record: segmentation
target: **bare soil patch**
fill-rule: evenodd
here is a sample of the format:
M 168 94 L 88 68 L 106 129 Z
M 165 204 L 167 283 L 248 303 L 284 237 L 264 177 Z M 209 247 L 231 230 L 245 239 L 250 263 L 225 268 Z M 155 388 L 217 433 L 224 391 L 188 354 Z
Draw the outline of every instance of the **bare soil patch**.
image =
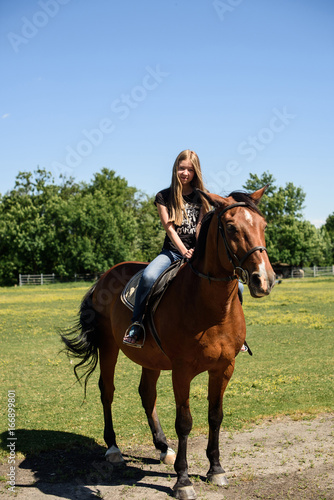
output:
M 188 463 L 198 500 L 251 500 L 255 499 L 334 500 L 334 414 L 323 414 L 311 419 L 295 420 L 285 417 L 265 421 L 246 430 L 231 433 L 221 431 L 221 457 L 230 485 L 222 489 L 205 483 L 208 466 L 205 451 L 207 441 L 205 437 L 190 438 L 188 450 Z M 159 455 L 152 447 L 142 446 L 122 450 L 127 465 L 117 468 L 104 461 L 104 448 L 95 445 L 91 450 L 84 449 L 56 450 L 29 457 L 16 464 L 16 493 L 9 493 L 6 489 L 6 483 L 2 480 L 0 493 L 20 500 L 61 499 L 81 500 L 101 498 L 108 500 L 161 500 L 171 497 L 175 478 L 174 469 L 159 462 Z M 1 477 L 8 473 L 8 463 L 0 466 Z

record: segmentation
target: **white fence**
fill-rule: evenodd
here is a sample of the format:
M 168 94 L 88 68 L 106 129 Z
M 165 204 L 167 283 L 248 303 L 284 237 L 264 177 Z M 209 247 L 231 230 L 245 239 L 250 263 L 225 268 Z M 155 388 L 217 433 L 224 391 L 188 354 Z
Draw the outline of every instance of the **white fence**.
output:
M 330 276 L 334 276 L 334 264 L 333 266 L 321 267 L 315 266 L 311 267 L 299 268 L 293 268 L 290 275 L 286 274 L 282 278 L 294 278 L 313 277 Z M 30 274 L 19 274 L 19 286 L 26 285 L 41 285 L 53 283 L 57 281 L 65 281 L 58 277 L 58 280 L 53 272 L 52 274 L 40 274 L 36 275 Z M 95 273 L 93 274 L 77 274 L 73 277 L 69 279 L 66 279 L 66 281 L 93 281 L 97 280 L 102 273 Z
M 26 285 L 40 285 L 52 283 L 55 283 L 55 274 L 53 273 L 51 274 L 44 274 L 34 275 L 30 274 L 22 275 L 24 274 L 19 274 L 19 286 Z
M 70 277 L 66 277 L 56 276 L 54 273 L 50 274 L 35 274 L 37 275 L 29 274 L 19 274 L 19 286 L 26 285 L 41 285 L 53 283 L 66 282 L 89 281 L 95 281 L 104 273 L 100 272 L 101 273 L 74 274 L 76 275 Z
M 276 272 L 277 278 L 281 279 L 294 278 L 302 278 L 319 277 L 334 276 L 334 266 L 321 267 L 317 266 L 309 267 L 298 267 L 292 266 L 285 264 L 273 264 L 274 271 Z
M 321 267 L 316 266 L 304 268 L 303 267 L 304 277 L 313 277 L 330 276 L 334 276 L 334 264 L 333 266 Z

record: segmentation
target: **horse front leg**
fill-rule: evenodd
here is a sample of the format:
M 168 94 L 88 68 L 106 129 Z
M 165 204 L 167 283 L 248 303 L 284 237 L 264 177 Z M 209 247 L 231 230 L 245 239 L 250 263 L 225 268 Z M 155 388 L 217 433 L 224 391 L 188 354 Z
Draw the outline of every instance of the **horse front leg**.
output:
M 177 474 L 177 481 L 173 488 L 175 498 L 191 500 L 196 498 L 196 494 L 188 475 L 187 450 L 187 443 L 189 434 L 192 428 L 192 417 L 190 411 L 189 400 L 190 386 L 191 378 L 186 375 L 184 367 L 177 369 L 173 368 L 172 376 L 173 380 L 173 384 L 176 406 L 176 414 L 175 427 L 178 438 L 178 449 L 174 467 Z
M 208 413 L 209 431 L 209 436 L 207 450 L 207 456 L 210 462 L 210 468 L 207 474 L 208 481 L 219 486 L 224 486 L 228 485 L 228 481 L 225 475 L 225 472 L 220 463 L 219 438 L 220 427 L 223 419 L 223 397 L 225 390 L 234 370 L 234 360 L 224 372 L 220 371 L 209 371 L 209 389 L 208 393 L 209 407 Z
M 164 433 L 161 427 L 156 408 L 157 393 L 156 388 L 157 381 L 160 375 L 160 370 L 150 370 L 143 367 L 141 379 L 139 387 L 139 392 L 152 434 L 154 446 L 161 451 L 160 460 L 169 465 L 174 465 L 176 453 L 169 447 Z

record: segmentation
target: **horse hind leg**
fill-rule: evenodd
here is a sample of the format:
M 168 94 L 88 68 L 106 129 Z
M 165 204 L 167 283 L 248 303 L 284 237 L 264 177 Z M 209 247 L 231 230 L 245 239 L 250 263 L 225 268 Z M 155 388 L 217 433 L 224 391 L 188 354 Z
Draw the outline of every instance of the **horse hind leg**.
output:
M 142 374 L 139 388 L 139 392 L 152 434 L 154 446 L 161 451 L 160 458 L 163 463 L 173 465 L 175 461 L 176 454 L 168 445 L 165 435 L 161 427 L 156 408 L 156 400 L 157 396 L 156 387 L 157 381 L 160 375 L 160 370 L 150 370 L 146 368 L 142 368 Z
M 116 436 L 114 431 L 111 407 L 113 401 L 115 388 L 114 383 L 114 376 L 119 350 L 110 332 L 110 334 L 100 347 L 100 364 L 101 372 L 99 380 L 99 385 L 101 396 L 101 401 L 103 406 L 104 420 L 104 439 L 108 447 L 108 449 L 105 455 L 107 461 L 111 462 L 115 465 L 124 463 L 124 459 L 116 443 Z
M 105 455 L 106 460 L 114 464 L 120 464 L 124 463 L 124 459 L 118 447 L 116 442 L 116 438 L 113 426 L 113 422 L 112 418 L 111 407 L 113 397 L 104 384 L 102 377 L 100 376 L 99 382 L 99 386 L 101 394 L 101 401 L 103 406 L 104 420 L 105 425 L 104 430 L 104 438 L 106 443 L 108 447 L 107 451 Z

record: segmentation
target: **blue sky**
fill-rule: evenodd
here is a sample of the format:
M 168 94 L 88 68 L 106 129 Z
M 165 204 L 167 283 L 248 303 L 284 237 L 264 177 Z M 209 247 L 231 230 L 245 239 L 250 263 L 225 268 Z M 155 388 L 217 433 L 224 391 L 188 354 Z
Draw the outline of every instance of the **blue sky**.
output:
M 75 177 L 77 181 L 90 181 L 95 173 L 106 166 L 127 179 L 129 184 L 151 195 L 170 184 L 171 169 L 176 156 L 182 149 L 191 148 L 199 154 L 207 187 L 212 191 L 223 195 L 242 187 L 251 172 L 260 175 L 265 171 L 272 173 L 278 186 L 292 182 L 306 191 L 305 217 L 319 227 L 334 210 L 333 135 L 334 100 L 333 84 L 334 66 L 334 3 L 329 0 L 110 0 L 18 0 L 4 2 L 0 5 L 2 74 L 0 83 L 1 169 L 0 193 L 13 189 L 18 171 L 33 171 L 39 166 L 51 171 L 57 180 L 60 173 Z

